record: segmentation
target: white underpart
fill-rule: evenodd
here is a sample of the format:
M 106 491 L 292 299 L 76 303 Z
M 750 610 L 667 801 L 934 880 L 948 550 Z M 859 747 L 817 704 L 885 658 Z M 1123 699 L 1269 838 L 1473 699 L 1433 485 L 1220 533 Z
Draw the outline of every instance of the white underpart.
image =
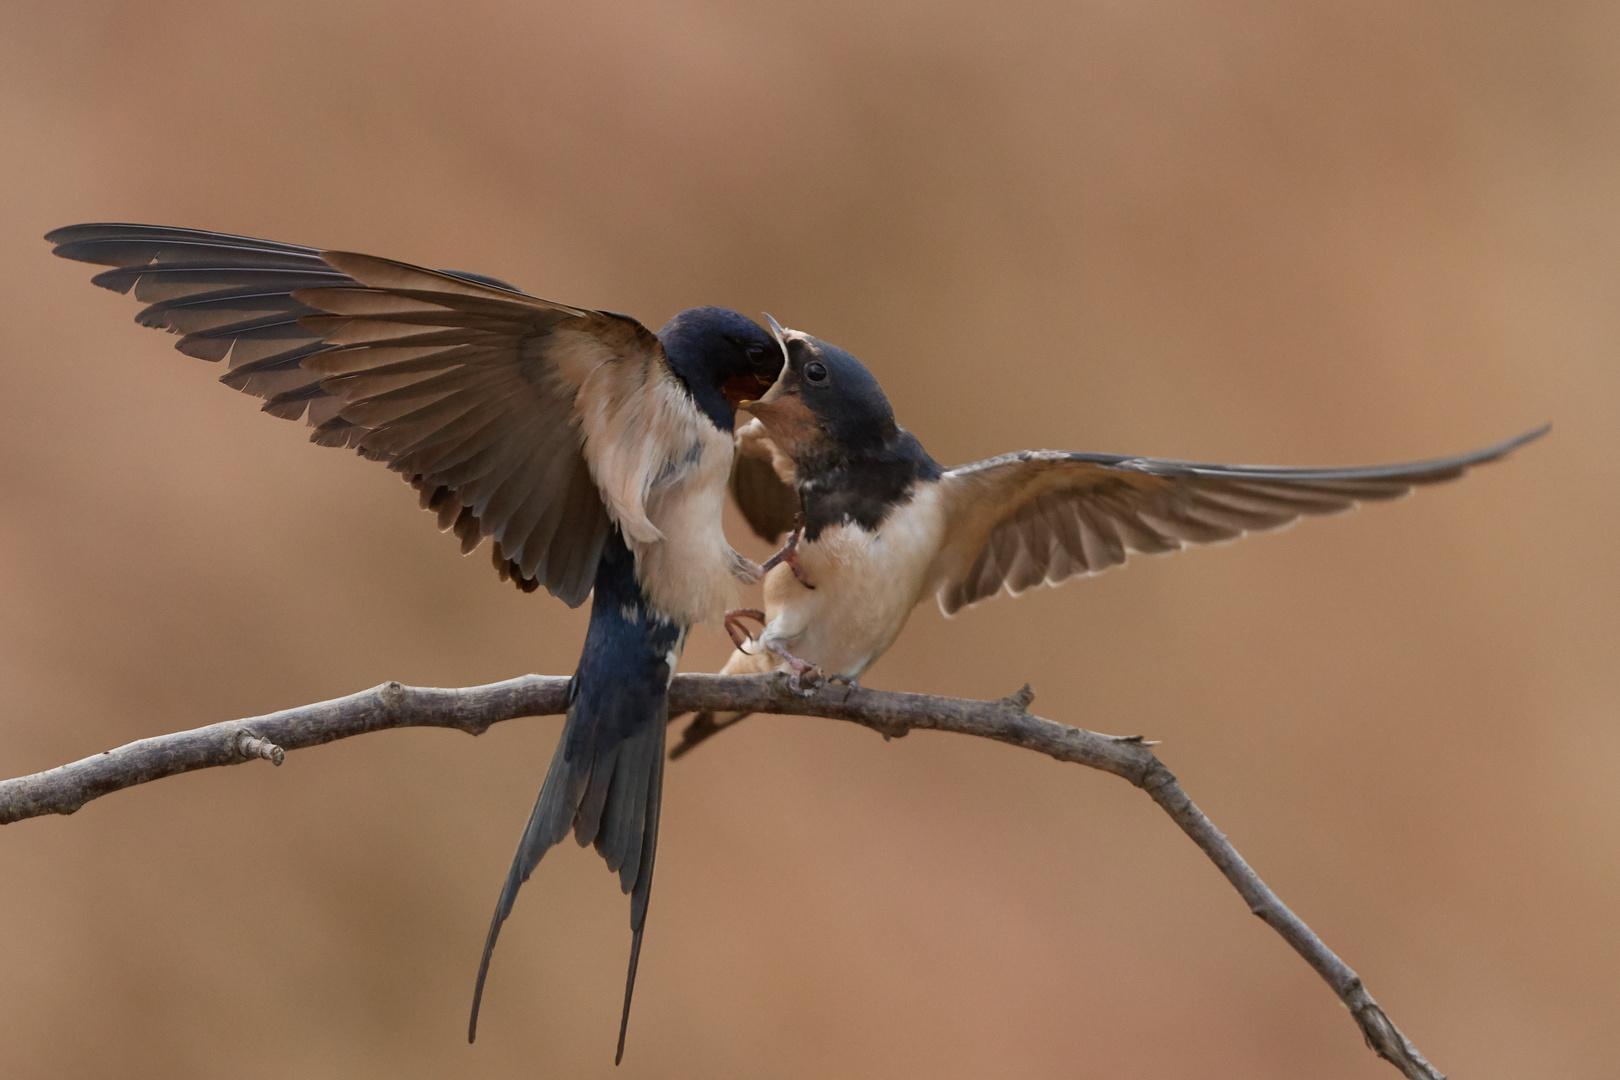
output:
M 938 484 L 920 483 L 912 500 L 892 510 L 874 533 L 849 523 L 824 529 L 815 542 L 801 542 L 797 550 L 798 563 L 814 589 L 806 589 L 787 566 L 777 566 L 766 579 L 764 598 L 769 622 L 759 641 L 762 646 L 776 645 L 802 659 L 816 663 L 825 674 L 857 679 L 895 640 L 922 594 L 926 574 L 945 538 L 945 523 Z
M 583 437 L 586 461 L 609 512 L 629 542 L 652 543 L 662 539 L 647 503 L 665 470 L 667 453 L 687 446 L 714 427 L 699 411 L 690 395 L 649 355 L 627 357 L 604 354 L 601 343 L 581 332 L 558 330 L 548 355 L 578 386 L 572 414 Z
M 665 658 L 668 671 L 666 682 L 666 689 L 673 679 L 677 671 L 678 664 L 684 648 L 687 632 L 683 628 L 676 641 L 667 653 Z
M 691 453 L 678 459 L 672 472 L 655 479 L 645 499 L 646 517 L 663 538 L 648 543 L 625 537 L 637 559 L 637 576 L 646 597 L 659 610 L 678 623 L 720 622 L 726 610 L 737 605 L 738 593 L 735 569 L 739 561 L 722 530 L 722 512 L 733 455 L 733 436 L 706 423 L 697 427 L 696 441 L 690 445 Z

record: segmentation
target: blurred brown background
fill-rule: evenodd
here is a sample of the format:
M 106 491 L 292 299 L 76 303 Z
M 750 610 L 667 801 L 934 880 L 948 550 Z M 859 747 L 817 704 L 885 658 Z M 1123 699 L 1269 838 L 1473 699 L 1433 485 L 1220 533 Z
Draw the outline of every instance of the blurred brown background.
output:
M 795 4 L 25 3 L 0 9 L 0 774 L 28 773 L 143 736 L 321 699 L 386 680 L 454 686 L 573 667 L 584 615 L 499 584 L 483 556 L 461 560 L 399 481 L 355 457 L 318 449 L 212 377 L 39 240 L 50 227 L 91 219 L 178 223 L 499 274 L 543 296 L 662 319 L 693 303 L 763 310 L 853 350 L 882 378 L 903 421 L 946 463 L 1036 445 L 1294 465 L 1372 462 L 1460 452 L 1553 419 L 1554 435 L 1504 463 L 1414 499 L 983 606 L 949 623 L 925 606 L 871 685 L 993 697 L 1031 681 L 1045 716 L 1163 739 L 1162 757 L 1271 885 L 1337 949 L 1426 1053 L 1457 1077 L 1612 1076 L 1620 1053 L 1620 726 L 1617 710 L 1620 345 L 1620 8 L 1612 4 Z M 555 718 L 504 724 L 478 740 L 435 730 L 380 734 L 258 765 L 176 778 L 0 832 L 0 1072 L 9 1077 L 1387 1077 L 1331 994 L 1145 797 L 1116 779 L 999 746 L 922 733 L 895 743 L 828 721 L 761 718 L 670 768 L 658 884 L 625 1066 L 610 1066 L 628 936 L 626 902 L 594 856 L 562 848 L 542 865 L 501 941 L 478 1045 L 463 1043 L 465 1012 L 485 923 L 559 726 Z M 717 667 L 725 639 L 706 630 L 687 652 L 689 669 Z

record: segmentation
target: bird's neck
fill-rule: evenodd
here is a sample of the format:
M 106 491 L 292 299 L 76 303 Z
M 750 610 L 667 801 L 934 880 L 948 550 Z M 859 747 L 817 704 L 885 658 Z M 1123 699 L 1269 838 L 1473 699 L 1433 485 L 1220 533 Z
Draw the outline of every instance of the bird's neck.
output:
M 679 335 L 661 335 L 660 339 L 664 347 L 669 368 L 703 415 L 718 429 L 729 434 L 735 427 L 735 408 L 725 397 L 708 367 L 701 346 Z
M 832 453 L 796 462 L 797 490 L 805 516 L 804 541 L 813 543 L 825 529 L 842 524 L 854 524 L 869 532 L 876 532 L 893 509 L 912 499 L 918 484 L 936 481 L 942 471 L 911 435 L 901 429 L 895 439 L 875 450 L 856 454 Z

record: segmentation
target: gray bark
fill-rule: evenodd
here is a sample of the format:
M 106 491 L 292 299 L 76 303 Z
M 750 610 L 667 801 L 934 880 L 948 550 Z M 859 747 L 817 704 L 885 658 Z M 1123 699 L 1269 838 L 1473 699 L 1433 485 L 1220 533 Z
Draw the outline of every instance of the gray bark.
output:
M 1028 687 L 994 702 L 827 686 L 807 698 L 789 691 L 784 677 L 683 674 L 675 677 L 669 692 L 671 716 L 689 712 L 758 713 L 823 717 L 857 723 L 892 739 L 916 729 L 945 731 L 995 740 L 1117 775 L 1147 793 L 1213 862 L 1250 907 L 1311 965 L 1350 1011 L 1370 1048 L 1413 1080 L 1445 1080 L 1375 1003 L 1358 976 L 1285 906 L 1192 801 L 1142 737 L 1105 735 L 1061 724 L 1028 713 L 1033 694 Z M 262 759 L 280 765 L 286 752 L 378 730 L 420 726 L 456 728 L 477 735 L 501 720 L 565 712 L 568 679 L 531 675 L 503 682 L 462 689 L 416 688 L 392 682 L 343 698 L 146 739 L 40 773 L 0 782 L 0 825 L 50 813 L 72 814 L 87 802 L 123 788 L 183 772 Z M 723 728 L 688 733 L 681 750 L 690 749 Z

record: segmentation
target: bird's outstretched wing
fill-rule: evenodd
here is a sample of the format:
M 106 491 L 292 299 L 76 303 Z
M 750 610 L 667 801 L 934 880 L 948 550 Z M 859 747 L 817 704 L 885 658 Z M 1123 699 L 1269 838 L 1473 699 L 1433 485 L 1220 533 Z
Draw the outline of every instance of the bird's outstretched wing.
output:
M 526 590 L 542 585 L 572 606 L 588 596 L 610 517 L 638 541 L 657 540 L 659 533 L 645 517 L 643 494 L 673 445 L 688 443 L 698 416 L 673 376 L 656 337 L 633 318 L 543 301 L 480 275 L 436 271 L 373 257 L 185 229 L 128 224 L 85 224 L 58 229 L 45 237 L 62 257 L 113 267 L 92 280 L 148 303 L 136 320 L 182 335 L 176 347 L 186 355 L 228 363 L 223 383 L 265 399 L 264 410 L 287 419 L 307 418 L 318 444 L 353 448 L 403 474 L 467 552 L 491 536 L 496 568 Z
M 736 435 L 736 451 L 729 483 L 731 495 L 752 530 L 764 540 L 774 544 L 794 526 L 795 518 L 800 509 L 800 501 L 794 487 L 794 468 L 791 460 L 772 441 L 756 418 L 738 429 Z
M 947 615 L 1005 589 L 1012 595 L 1044 583 L 1053 585 L 1072 576 L 1095 573 L 1124 562 L 1130 552 L 1161 553 L 1284 526 L 1303 516 L 1344 511 L 1363 501 L 1397 498 L 1417 486 L 1455 479 L 1473 466 L 1492 461 L 1547 432 L 1549 425 L 1472 453 L 1412 463 L 1365 467 L 1308 469 L 1210 464 L 1079 452 L 1026 450 L 947 470 L 940 482 L 947 516 L 947 538 L 930 571 L 928 588 Z

